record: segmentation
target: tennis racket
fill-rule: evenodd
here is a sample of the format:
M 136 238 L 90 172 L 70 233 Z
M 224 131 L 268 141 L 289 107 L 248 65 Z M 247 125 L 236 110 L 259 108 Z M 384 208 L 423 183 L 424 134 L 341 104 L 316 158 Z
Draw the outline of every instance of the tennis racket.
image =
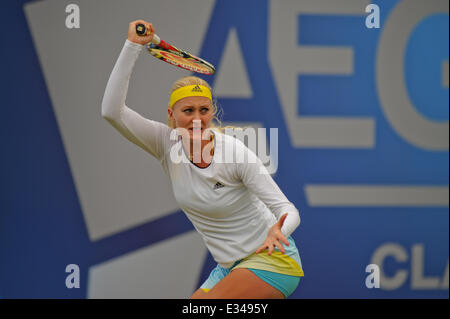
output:
M 159 59 L 173 65 L 189 71 L 211 75 L 215 73 L 215 67 L 210 63 L 185 51 L 181 50 L 162 40 L 154 33 L 151 43 L 147 44 L 147 49 L 150 54 Z M 147 30 L 144 24 L 136 24 L 136 34 L 142 36 L 147 34 Z

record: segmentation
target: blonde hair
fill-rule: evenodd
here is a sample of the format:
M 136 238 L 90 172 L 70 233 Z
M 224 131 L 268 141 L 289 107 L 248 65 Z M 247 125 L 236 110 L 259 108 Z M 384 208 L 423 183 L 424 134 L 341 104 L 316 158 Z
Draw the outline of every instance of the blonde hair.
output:
M 175 81 L 172 87 L 171 91 L 169 95 L 175 90 L 185 86 L 192 85 L 200 85 L 208 87 L 212 92 L 210 85 L 204 80 L 198 77 L 194 76 L 186 76 Z M 222 113 L 222 111 L 217 105 L 217 103 L 213 94 L 213 101 L 211 105 L 213 109 L 213 118 L 211 128 L 216 129 L 223 132 L 222 123 L 219 117 Z M 168 126 L 175 129 L 175 123 L 173 119 L 168 114 Z

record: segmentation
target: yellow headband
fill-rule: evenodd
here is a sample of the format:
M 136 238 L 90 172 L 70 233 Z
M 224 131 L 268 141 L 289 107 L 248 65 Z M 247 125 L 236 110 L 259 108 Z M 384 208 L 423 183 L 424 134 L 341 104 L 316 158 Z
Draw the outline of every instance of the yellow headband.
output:
M 185 86 L 180 88 L 173 91 L 170 97 L 170 102 L 169 106 L 170 108 L 179 100 L 186 97 L 195 96 L 201 96 L 206 97 L 212 101 L 212 95 L 210 90 L 208 87 L 200 85 L 188 85 L 190 86 Z

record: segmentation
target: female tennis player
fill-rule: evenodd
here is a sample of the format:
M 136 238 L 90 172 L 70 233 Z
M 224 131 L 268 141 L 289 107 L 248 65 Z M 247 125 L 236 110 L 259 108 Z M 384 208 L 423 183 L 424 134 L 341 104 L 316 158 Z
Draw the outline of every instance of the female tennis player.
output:
M 217 264 L 206 281 L 193 294 L 190 298 L 255 298 L 287 298 L 296 288 L 303 273 L 299 254 L 291 235 L 300 222 L 299 212 L 284 195 L 255 154 L 240 141 L 232 136 L 224 134 L 218 128 L 216 115 L 217 109 L 214 103 L 210 87 L 206 81 L 194 76 L 182 78 L 174 83 L 168 102 L 168 125 L 144 118 L 125 105 L 129 81 L 136 61 L 144 45 L 152 40 L 154 29 L 152 24 L 142 20 L 129 23 L 128 37 L 108 81 L 102 104 L 102 116 L 114 126 L 121 134 L 159 160 L 165 172 L 171 180 L 173 192 L 178 204 L 200 234 Z M 229 155 L 233 150 L 237 154 L 248 154 L 245 161 L 229 161 Z M 150 32 L 144 36 L 138 36 L 135 31 L 137 23 L 143 23 Z

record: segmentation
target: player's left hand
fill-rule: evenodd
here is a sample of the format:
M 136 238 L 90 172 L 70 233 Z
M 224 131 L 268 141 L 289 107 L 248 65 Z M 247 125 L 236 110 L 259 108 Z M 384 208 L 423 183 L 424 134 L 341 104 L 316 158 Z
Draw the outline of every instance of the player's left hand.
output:
M 283 243 L 289 247 L 289 243 L 285 236 L 282 234 L 281 229 L 286 218 L 288 214 L 286 212 L 280 219 L 277 223 L 272 226 L 263 245 L 256 250 L 256 254 L 257 254 L 263 251 L 267 248 L 268 250 L 268 255 L 270 256 L 275 248 L 276 246 L 284 255 L 285 249 L 281 243 Z

